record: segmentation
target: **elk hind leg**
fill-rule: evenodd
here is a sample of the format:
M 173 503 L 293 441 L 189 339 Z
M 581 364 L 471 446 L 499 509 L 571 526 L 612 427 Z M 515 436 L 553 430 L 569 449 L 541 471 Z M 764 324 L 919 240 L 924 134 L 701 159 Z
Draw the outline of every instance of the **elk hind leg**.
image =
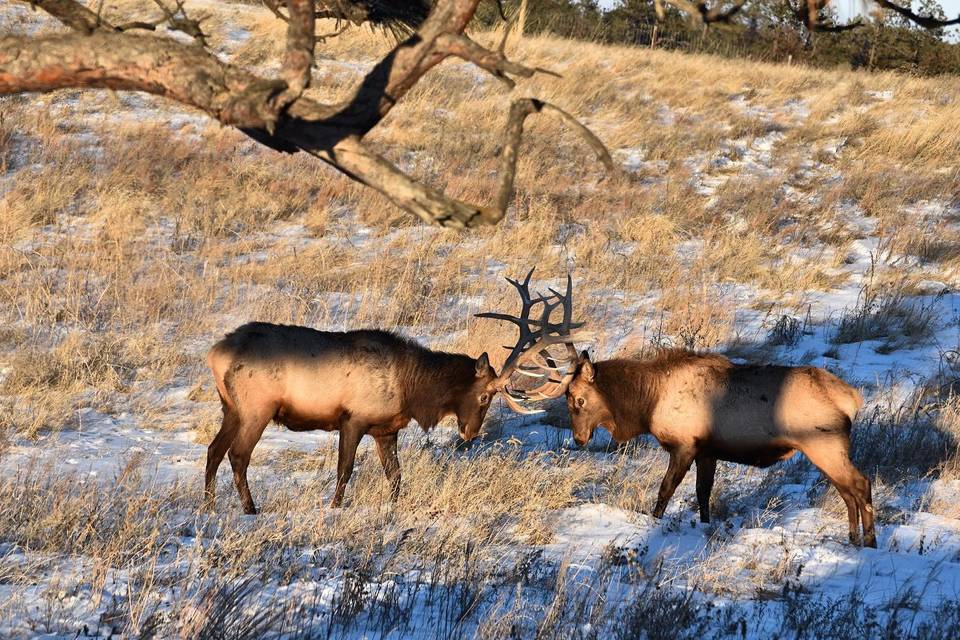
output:
M 717 459 L 706 456 L 698 456 L 696 459 L 696 490 L 701 522 L 706 523 L 710 523 L 710 510 L 709 503 L 714 483 Z
M 670 458 L 669 465 L 660 487 L 656 504 L 652 514 L 656 518 L 661 518 L 678 485 L 682 482 L 695 457 L 695 451 L 691 448 L 678 448 L 670 452 Z
M 208 447 L 205 471 L 204 494 L 204 501 L 207 508 L 213 508 L 215 501 L 216 474 L 224 456 L 235 438 L 240 424 L 239 416 L 235 410 L 228 407 L 227 403 L 222 403 L 223 417 L 222 426 Z
M 863 544 L 872 547 L 876 546 L 871 490 L 869 480 L 858 471 L 849 458 L 849 444 L 846 440 L 827 443 L 818 443 L 817 447 L 803 448 L 803 452 L 820 471 L 826 476 L 839 492 L 848 509 L 849 537 L 851 543 L 857 545 L 861 544 L 861 515 L 863 522 Z
M 233 470 L 234 480 L 244 513 L 249 514 L 256 514 L 257 510 L 250 491 L 247 479 L 247 471 L 252 452 L 259 440 L 266 426 L 275 414 L 274 410 L 265 410 L 259 413 L 241 419 L 241 427 L 229 450 L 229 459 Z
M 864 546 L 874 548 L 877 546 L 872 499 L 872 490 L 870 481 L 850 462 L 851 474 L 853 478 L 853 488 L 860 514 L 863 528 L 863 542 Z

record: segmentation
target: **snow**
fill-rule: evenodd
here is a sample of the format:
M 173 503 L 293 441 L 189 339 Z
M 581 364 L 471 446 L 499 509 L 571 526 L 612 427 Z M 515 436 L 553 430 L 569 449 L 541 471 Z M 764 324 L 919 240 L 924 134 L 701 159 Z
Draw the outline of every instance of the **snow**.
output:
M 727 514 L 706 525 L 696 518 L 693 477 L 683 482 L 663 519 L 598 501 L 587 491 L 577 502 L 549 513 L 547 542 L 510 544 L 497 568 L 507 573 L 517 558 L 532 558 L 526 600 L 542 615 L 561 576 L 611 596 L 612 611 L 623 613 L 642 591 L 643 580 L 658 579 L 666 591 L 710 593 L 714 605 L 730 611 L 759 612 L 751 633 L 758 638 L 776 629 L 789 600 L 781 594 L 789 586 L 827 601 L 843 600 L 855 591 L 883 620 L 895 598 L 910 591 L 917 616 L 932 620 L 943 603 L 960 597 L 960 481 L 927 477 L 877 487 L 878 549 L 861 549 L 848 545 L 845 519 L 824 514 L 840 502 L 810 465 L 799 456 L 766 471 L 721 463 L 719 494 Z M 904 406 L 923 384 L 957 362 L 946 355 L 960 348 L 960 296 L 950 275 L 886 248 L 878 222 L 854 202 L 840 202 L 827 229 L 852 236 L 836 274 L 842 284 L 829 291 L 796 291 L 803 329 L 794 343 L 770 347 L 763 357 L 775 362 L 827 366 L 867 392 L 866 416 L 882 405 Z M 164 492 L 175 484 L 197 494 L 206 448 L 190 425 L 196 411 L 217 406 L 190 400 L 194 380 L 176 379 L 163 388 L 139 390 L 144 405 L 159 408 L 164 428 L 128 406 L 107 414 L 90 405 L 77 411 L 75 427 L 29 439 L 15 436 L 0 457 L 0 474 L 10 478 L 51 462 L 85 485 L 111 489 L 125 463 L 138 458 L 146 471 L 145 491 Z M 72 637 L 85 625 L 106 638 L 110 629 L 100 624 L 116 602 L 127 603 L 136 569 L 112 567 L 96 593 L 88 577 L 94 570 L 91 558 L 28 550 L 0 539 L 0 637 Z M 762 135 L 725 140 L 713 153 L 686 159 L 692 186 L 708 200 L 733 179 L 781 179 L 783 196 L 798 203 L 814 197 L 805 184 L 839 179 L 829 161 L 847 152 L 847 138 L 822 140 L 792 177 L 778 165 L 777 152 L 786 135 L 775 127 Z M 366 577 L 367 599 L 405 612 L 406 621 L 385 637 L 431 637 L 455 629 L 469 636 L 486 615 L 517 605 L 519 588 L 491 585 L 467 629 L 457 629 L 439 604 L 461 596 L 466 586 L 435 582 L 434 567 L 419 566 Z M 463 456 L 485 456 L 483 446 L 503 446 L 530 458 L 549 452 L 609 468 L 620 463 L 638 475 L 665 456 L 648 437 L 639 453 L 617 452 L 607 433 L 598 433 L 587 450 L 576 449 L 567 430 L 556 429 L 548 417 L 518 417 L 499 405 L 492 409 L 487 443 L 465 449 Z M 864 288 L 906 264 L 922 276 L 907 303 L 931 310 L 931 334 L 919 342 L 899 341 L 891 351 L 886 338 L 834 344 L 838 321 L 861 304 Z M 307 568 L 288 580 L 266 574 L 248 605 L 252 612 L 279 602 L 307 603 L 323 616 L 319 630 L 336 628 L 342 637 L 378 636 L 371 612 L 335 628 L 331 614 L 346 591 L 350 572 L 319 561 L 331 549 L 300 547 L 290 564 Z M 276 244 L 299 252 L 332 245 L 359 250 L 423 240 L 439 231 L 420 228 L 384 231 L 364 225 L 352 209 L 340 205 L 331 210 L 329 232 L 317 238 L 302 220 L 285 220 L 250 236 L 251 251 L 229 258 L 235 264 L 266 262 Z M 157 122 L 189 140 L 198 141 L 211 121 L 200 115 L 165 111 L 150 97 L 123 95 L 124 113 L 104 113 L 98 104 L 57 97 L 38 101 L 72 124 L 70 137 L 97 159 L 98 130 L 121 122 Z M 186 511 L 170 513 L 164 525 L 177 533 L 158 565 L 162 611 L 173 610 L 194 567 L 192 554 L 216 544 L 217 518 Z M 612 309 L 601 330 L 607 338 L 595 357 L 617 354 L 638 337 L 657 335 L 656 290 L 643 297 L 619 290 L 594 290 Z M 293 453 L 312 454 L 336 442 L 336 433 L 296 433 L 271 425 L 259 443 L 251 472 L 262 491 L 315 481 L 315 472 L 296 471 L 282 475 L 262 461 Z M 768 293 L 743 283 L 718 282 L 715 286 L 732 308 L 737 335 L 760 344 L 779 315 L 758 310 Z M 802 99 L 771 106 L 745 92 L 730 98 L 732 109 L 770 124 L 803 122 L 811 109 Z M 624 170 L 643 176 L 638 188 L 658 188 L 669 163 L 649 160 L 642 147 L 623 147 L 613 154 Z M 346 328 L 362 294 L 317 290 L 310 299 L 327 310 L 331 328 Z M 954 203 L 933 198 L 911 204 L 906 212 L 931 230 L 960 223 Z M 44 228 L 14 248 L 25 252 L 58 234 L 95 238 L 96 227 L 76 217 Z M 457 444 L 456 428 L 445 424 L 427 436 L 412 428 L 405 431 L 401 443 L 448 454 Z M 48 630 L 26 614 L 4 617 L 4 608 L 53 599 L 59 609 Z M 15 137 L 0 194 L 31 169 L 22 150 L 30 143 Z M 370 63 L 319 60 L 319 71 L 354 78 L 370 69 Z M 675 258 L 689 265 L 707 248 L 700 238 L 691 238 L 676 245 Z M 438 315 L 482 307 L 486 299 L 477 296 L 439 304 Z M 829 262 L 833 248 L 812 244 L 787 259 Z M 429 345 L 456 340 L 464 334 L 435 335 L 418 326 L 402 330 Z M 242 45 L 251 33 L 235 25 L 221 45 L 224 55 Z M 427 153 L 411 152 L 400 158 L 404 166 L 429 171 L 433 160 Z M 508 266 L 491 260 L 475 276 L 499 283 Z M 582 224 L 564 223 L 557 232 L 560 244 L 588 231 Z M 266 519 L 285 516 L 270 514 L 230 522 L 254 532 Z M 159 243 L 170 241 L 172 222 L 149 229 Z M 676 113 L 664 104 L 655 111 L 661 124 L 672 125 Z M 866 92 L 876 103 L 893 100 L 893 90 Z M 206 342 L 184 345 L 184 352 L 202 358 Z M 247 319 L 226 314 L 220 320 L 225 331 Z M 18 572 L 37 581 L 24 586 L 6 578 Z M 627 255 L 636 248 L 624 242 L 611 248 Z M 4 16 L 27 20 L 23 6 Z M 320 509 L 303 517 L 336 518 Z M 488 82 L 486 74 L 465 65 L 479 81 Z M 0 384 L 11 369 L 0 362 Z M 740 223 L 734 212 L 726 212 L 733 227 Z M 520 635 L 532 628 L 529 620 L 518 627 Z M 372 453 L 371 443 L 364 442 L 361 454 Z

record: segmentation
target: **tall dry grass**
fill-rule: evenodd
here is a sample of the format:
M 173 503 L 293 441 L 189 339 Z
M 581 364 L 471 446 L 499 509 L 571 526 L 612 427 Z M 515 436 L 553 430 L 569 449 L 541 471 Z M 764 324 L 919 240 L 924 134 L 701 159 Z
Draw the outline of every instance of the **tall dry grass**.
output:
M 892 350 L 926 343 L 935 322 L 912 297 L 931 277 L 955 287 L 960 267 L 955 155 L 960 133 L 950 124 L 958 91 L 953 81 L 756 64 L 531 36 L 511 45 L 511 57 L 561 72 L 523 82 L 515 92 L 554 101 L 587 122 L 614 151 L 625 170 L 605 177 L 577 137 L 549 117 L 529 120 L 508 218 L 499 226 L 465 234 L 426 228 L 375 194 L 307 157 L 281 155 L 150 96 L 71 91 L 0 101 L 0 449 L 75 425 L 86 408 L 207 441 L 217 424 L 218 407 L 202 354 L 222 333 L 251 318 L 329 328 L 382 327 L 502 362 L 512 328 L 471 318 L 480 309 L 514 305 L 500 275 L 524 274 L 534 263 L 545 282 L 573 273 L 577 314 L 591 320 L 601 354 L 639 353 L 651 343 L 713 349 L 799 342 L 808 310 L 805 294 L 849 285 L 847 262 L 856 244 L 877 237 L 886 277 L 831 328 L 837 342 L 887 336 Z M 0 583 L 14 586 L 0 613 L 27 610 L 37 632 L 65 632 L 69 596 L 94 607 L 101 622 L 133 635 L 215 635 L 205 620 L 252 638 L 303 613 L 282 602 L 265 607 L 269 620 L 242 615 L 259 584 L 291 586 L 334 572 L 338 591 L 322 629 L 334 635 L 355 623 L 386 629 L 406 598 L 436 596 L 444 631 L 472 619 L 483 637 L 507 637 L 526 620 L 523 597 L 478 609 L 486 585 L 549 585 L 542 637 L 571 634 L 572 623 L 608 610 L 530 559 L 552 541 L 561 509 L 593 500 L 637 513 L 650 508 L 665 463 L 658 449 L 639 447 L 615 453 L 521 455 L 509 447 L 462 451 L 405 446 L 401 454 L 406 487 L 399 506 L 390 510 L 378 461 L 368 451 L 350 487 L 351 508 L 333 513 L 322 508 L 333 478 L 333 449 L 329 446 L 309 454 L 255 455 L 251 480 L 268 510 L 253 522 L 238 516 L 232 486 L 220 483 L 220 509 L 213 517 L 195 512 L 198 479 L 171 479 L 136 457 L 121 465 L 110 489 L 40 461 L 0 481 Z M 428 76 L 369 138 L 401 167 L 457 197 L 484 203 L 493 197 L 500 133 L 512 94 L 467 65 L 449 61 Z M 909 468 L 908 478 L 956 479 L 956 401 L 918 399 L 913 410 L 896 405 L 864 421 L 855 447 L 882 491 L 893 484 L 889 464 Z M 187 2 L 188 9 L 208 12 L 213 45 L 242 64 L 264 66 L 281 51 L 283 26 L 258 7 Z M 319 100 L 340 100 L 390 44 L 365 30 L 353 29 L 322 44 L 312 92 Z M 781 485 L 809 470 L 800 463 L 772 473 L 758 487 L 759 510 L 743 503 L 732 468 L 719 473 L 713 511 L 762 524 L 776 516 Z M 623 629 L 653 634 L 674 614 L 698 623 L 696 603 L 645 589 L 650 574 L 632 574 L 640 607 L 630 609 Z M 791 566 L 778 561 L 754 566 L 762 589 L 784 584 Z M 436 576 L 422 591 L 408 592 L 386 578 L 412 568 Z M 845 530 L 838 497 L 818 485 L 827 530 Z M 797 599 L 789 632 L 816 627 L 813 612 Z M 742 312 L 770 316 L 757 335 L 741 336 Z M 928 509 L 949 514 L 951 506 L 932 494 Z M 850 211 L 861 212 L 872 230 L 847 221 Z M 553 409 L 550 423 L 564 428 L 565 416 Z M 722 593 L 705 575 L 702 590 Z M 134 5 L 106 2 L 106 12 Z M 147 20 L 156 9 L 137 3 Z M 66 566 L 80 559 L 82 576 Z

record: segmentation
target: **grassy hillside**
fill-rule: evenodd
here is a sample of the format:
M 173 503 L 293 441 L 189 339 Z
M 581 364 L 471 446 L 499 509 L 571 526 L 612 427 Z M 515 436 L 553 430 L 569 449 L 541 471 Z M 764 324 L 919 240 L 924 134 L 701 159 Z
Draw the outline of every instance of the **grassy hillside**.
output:
M 883 624 L 917 636 L 929 620 L 956 620 L 955 588 L 960 588 L 960 467 L 957 454 L 960 407 L 953 394 L 960 362 L 960 181 L 960 88 L 954 80 L 814 70 L 530 37 L 512 45 L 511 57 L 562 73 L 525 81 L 514 91 L 555 102 L 587 123 L 611 148 L 620 170 L 607 176 L 575 135 L 551 118 L 529 119 L 513 205 L 502 225 L 465 234 L 429 228 L 309 157 L 277 154 L 197 114 L 142 94 L 68 91 L 0 100 L 0 621 L 0 634 L 74 633 L 83 627 L 193 637 L 212 619 L 255 638 L 266 628 L 428 637 L 438 634 L 610 637 L 607 622 L 624 619 L 624 638 L 681 619 L 692 635 L 841 632 Z M 723 351 L 738 359 L 824 365 L 865 391 L 869 404 L 855 428 L 855 459 L 874 481 L 881 549 L 863 552 L 846 546 L 843 502 L 801 459 L 763 471 L 721 464 L 715 493 L 717 524 L 691 525 L 692 478 L 684 483 L 663 522 L 647 517 L 667 459 L 652 441 L 616 452 L 572 450 L 562 401 L 535 420 L 492 409 L 485 443 L 458 449 L 455 429 L 405 433 L 401 455 L 405 483 L 400 505 L 391 509 L 377 458 L 367 447 L 342 511 L 329 511 L 337 437 L 270 429 L 254 454 L 250 480 L 264 515 L 245 519 L 223 471 L 216 514 L 197 513 L 204 448 L 219 425 L 219 403 L 202 355 L 224 332 L 252 319 L 334 328 L 393 327 L 434 347 L 489 353 L 498 367 L 513 336 L 511 327 L 472 317 L 477 310 L 515 310 L 504 275 L 519 276 L 535 264 L 542 286 L 573 273 L 577 314 L 596 331 L 596 356 L 637 355 L 659 345 Z M 448 62 L 427 77 L 369 138 L 394 162 L 453 195 L 476 202 L 493 200 L 499 140 L 512 94 L 473 67 Z M 222 55 L 255 67 L 279 56 L 284 27 L 260 8 L 207 1 L 186 5 L 211 17 L 204 23 Z M 345 96 L 391 43 L 356 28 L 321 45 L 312 93 L 328 101 Z M 37 14 L 9 5 L 0 9 L 0 31 L 55 28 Z

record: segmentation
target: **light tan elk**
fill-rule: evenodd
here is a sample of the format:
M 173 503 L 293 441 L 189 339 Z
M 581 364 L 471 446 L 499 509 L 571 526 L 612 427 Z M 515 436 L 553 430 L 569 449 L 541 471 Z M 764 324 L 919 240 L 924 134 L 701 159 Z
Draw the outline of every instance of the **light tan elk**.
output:
M 213 505 L 216 471 L 227 452 L 244 512 L 257 513 L 247 482 L 247 469 L 251 453 L 271 419 L 295 431 L 320 430 L 339 431 L 337 478 L 332 506 L 339 506 L 353 469 L 357 447 L 363 435 L 372 435 L 395 502 L 399 494 L 401 478 L 397 449 L 398 432 L 414 418 L 426 431 L 450 414 L 456 416 L 462 439 L 470 440 L 478 434 L 496 387 L 496 375 L 485 352 L 477 359 L 460 354 L 431 351 L 411 341 L 383 331 L 324 332 L 297 326 L 254 323 L 243 325 L 213 345 L 207 357 L 222 402 L 223 425 L 208 448 L 205 478 L 205 499 Z
M 646 361 L 618 359 L 593 363 L 585 352 L 579 357 L 568 340 L 566 358 L 544 357 L 551 340 L 533 340 L 522 357 L 530 364 L 523 373 L 549 379 L 532 391 L 504 389 L 513 409 L 525 413 L 536 413 L 523 402 L 566 395 L 575 441 L 583 447 L 599 425 L 607 429 L 616 442 L 625 442 L 641 434 L 651 433 L 671 456 L 652 515 L 659 518 L 693 462 L 697 464 L 696 491 L 702 522 L 709 522 L 709 505 L 717 459 L 764 468 L 802 451 L 836 487 L 848 509 L 850 541 L 856 545 L 860 540 L 860 521 L 862 517 L 864 545 L 876 547 L 870 482 L 854 466 L 849 458 L 851 424 L 863 402 L 860 393 L 829 372 L 816 367 L 738 366 L 721 356 L 673 350 Z M 521 334 L 534 335 L 536 331 L 529 318 L 487 314 L 521 325 Z

